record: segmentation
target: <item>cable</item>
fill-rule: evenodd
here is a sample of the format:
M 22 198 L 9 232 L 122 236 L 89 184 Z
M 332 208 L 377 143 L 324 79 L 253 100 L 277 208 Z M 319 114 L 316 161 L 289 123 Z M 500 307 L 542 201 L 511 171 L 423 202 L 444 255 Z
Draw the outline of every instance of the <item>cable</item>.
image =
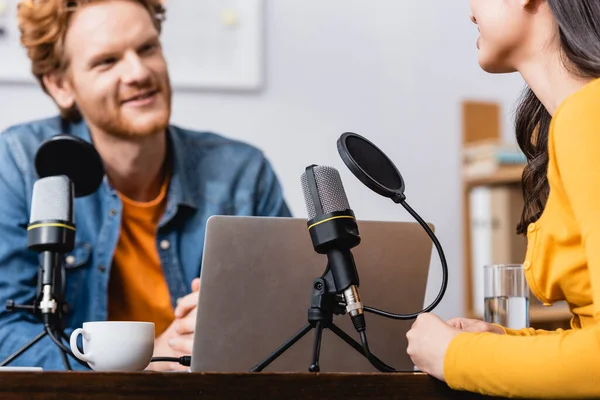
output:
M 364 305 L 364 311 L 376 314 L 388 318 L 400 320 L 411 320 L 416 318 L 420 314 L 429 312 L 437 306 L 443 297 L 447 288 L 448 278 L 448 271 L 447 264 L 443 250 L 438 240 L 425 221 L 403 200 L 399 200 L 399 202 L 420 224 L 431 238 L 436 248 L 440 258 L 442 266 L 442 283 L 440 291 L 434 301 L 426 308 L 416 313 L 408 314 L 397 314 L 385 311 Z
M 397 314 L 381 310 L 368 306 L 364 306 L 364 312 L 370 312 L 385 317 L 398 320 L 411 320 L 416 318 L 419 314 L 428 312 L 434 309 L 439 303 L 443 297 L 447 288 L 448 276 L 448 271 L 446 259 L 441 245 L 433 232 L 426 223 L 405 201 L 405 197 L 401 196 L 393 200 L 402 205 L 424 229 L 434 243 L 440 258 L 442 266 L 442 284 L 439 293 L 433 302 L 426 308 L 416 313 L 408 314 Z M 361 318 L 356 317 L 351 319 L 355 328 L 360 335 L 361 340 L 364 353 L 369 362 L 379 371 L 391 373 L 400 372 L 391 367 L 372 355 L 370 351 L 366 334 L 366 327 L 364 315 L 360 315 Z
M 71 353 L 70 349 L 65 346 L 55 335 L 52 329 L 48 326 L 45 327 L 48 336 L 60 350 L 69 353 Z
M 59 349 L 59 351 L 64 352 L 64 353 L 72 356 L 77 363 L 89 369 L 90 369 L 89 365 L 75 357 L 70 348 L 63 344 L 60 338 L 56 336 L 51 326 L 50 321 L 50 314 L 43 314 L 42 317 L 43 317 L 44 329 L 47 335 L 51 340 Z M 66 366 L 70 369 L 70 365 L 67 360 Z
M 62 360 L 66 370 L 71 371 L 72 371 L 72 368 L 68 359 L 67 353 L 63 351 L 58 352 L 60 353 Z
M 372 365 L 381 372 L 393 373 L 394 372 L 400 372 L 391 367 L 380 360 L 376 358 L 371 354 L 368 344 L 366 333 L 365 331 L 360 331 L 360 336 L 365 356 Z
M 191 356 L 183 356 L 179 357 L 152 357 L 151 362 L 173 362 L 178 363 L 184 366 L 188 366 L 188 368 L 191 364 Z

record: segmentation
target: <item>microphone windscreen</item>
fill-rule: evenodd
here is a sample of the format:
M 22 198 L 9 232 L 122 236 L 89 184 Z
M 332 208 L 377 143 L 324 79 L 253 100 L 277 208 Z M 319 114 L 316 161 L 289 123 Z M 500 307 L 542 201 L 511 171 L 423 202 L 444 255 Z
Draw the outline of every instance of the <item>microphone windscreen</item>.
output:
M 73 224 L 73 203 L 74 191 L 73 184 L 67 176 L 59 175 L 39 179 L 34 183 L 32 197 L 32 203 L 30 213 L 30 223 L 34 222 L 49 221 L 62 221 Z
M 308 217 L 309 220 L 315 218 L 319 210 L 321 214 L 326 214 L 334 212 L 344 211 L 350 209 L 349 203 L 343 185 L 339 172 L 335 168 L 327 166 L 313 166 L 311 168 L 314 174 L 317 188 L 317 194 L 321 204 L 321 209 L 317 210 L 318 205 L 315 205 L 308 181 L 306 171 L 302 174 L 301 179 Z
M 75 197 L 82 197 L 93 193 L 99 188 L 105 175 L 103 163 L 98 153 L 92 144 L 76 136 L 68 134 L 59 134 L 48 139 L 41 144 L 36 153 L 35 160 L 35 165 L 38 176 L 41 178 L 52 176 L 65 175 L 73 182 Z

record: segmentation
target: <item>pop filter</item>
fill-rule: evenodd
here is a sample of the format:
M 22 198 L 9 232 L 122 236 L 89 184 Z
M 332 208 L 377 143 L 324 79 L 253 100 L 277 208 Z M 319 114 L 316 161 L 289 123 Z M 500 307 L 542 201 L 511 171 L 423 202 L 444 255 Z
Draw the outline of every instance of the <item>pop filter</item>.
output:
M 442 266 L 442 282 L 440 290 L 437 296 L 431 304 L 420 312 L 408 314 L 396 314 L 365 306 L 364 311 L 370 312 L 393 319 L 406 320 L 416 318 L 419 314 L 433 310 L 439 303 L 443 297 L 447 288 L 448 272 L 446 259 L 442 247 L 434 233 L 425 221 L 408 205 L 404 194 L 405 186 L 403 178 L 394 164 L 383 151 L 367 139 L 355 133 L 347 132 L 341 135 L 337 142 L 338 151 L 343 161 L 353 174 L 364 184 L 375 192 L 385 197 L 391 198 L 396 203 L 402 205 L 425 230 L 433 242 L 438 252 Z
M 405 186 L 402 176 L 392 161 L 380 149 L 367 139 L 355 133 L 349 132 L 345 132 L 338 140 L 337 145 L 339 154 L 346 165 L 355 176 L 364 184 L 375 192 L 385 197 L 391 198 L 394 202 L 399 203 L 405 200 L 404 192 Z
M 74 187 L 75 197 L 81 197 L 86 196 L 96 191 L 100 185 L 105 173 L 102 161 L 98 153 L 92 144 L 76 136 L 65 134 L 59 134 L 48 139 L 41 144 L 35 156 L 35 168 L 40 178 L 61 175 L 66 175 L 73 183 Z

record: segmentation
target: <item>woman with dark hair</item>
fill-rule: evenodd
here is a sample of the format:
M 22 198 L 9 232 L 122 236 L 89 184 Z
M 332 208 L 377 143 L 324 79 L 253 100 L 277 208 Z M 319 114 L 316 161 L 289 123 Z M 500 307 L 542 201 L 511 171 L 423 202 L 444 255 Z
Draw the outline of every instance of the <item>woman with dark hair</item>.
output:
M 490 73 L 520 72 L 528 86 L 517 110 L 516 123 L 517 140 L 528 160 L 522 179 L 525 206 L 516 232 L 528 236 L 528 246 L 524 264 L 528 283 L 533 293 L 546 304 L 565 300 L 573 314 L 570 330 L 544 331 L 531 329 L 513 330 L 481 321 L 458 318 L 445 322 L 432 314 L 421 314 L 408 333 L 408 352 L 418 369 L 447 382 L 451 388 L 493 395 L 544 398 L 600 397 L 600 78 L 600 7 L 600 0 L 471 0 L 471 18 L 481 31 L 477 43 L 481 68 Z

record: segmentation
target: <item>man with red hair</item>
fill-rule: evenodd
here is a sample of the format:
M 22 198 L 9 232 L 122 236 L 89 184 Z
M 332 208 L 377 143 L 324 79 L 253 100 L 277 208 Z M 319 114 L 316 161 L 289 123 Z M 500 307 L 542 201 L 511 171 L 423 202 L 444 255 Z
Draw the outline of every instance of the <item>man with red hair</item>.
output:
M 172 357 L 191 354 L 206 220 L 213 215 L 290 216 L 278 179 L 266 157 L 255 147 L 208 132 L 194 132 L 169 124 L 171 113 L 171 89 L 168 72 L 159 37 L 165 11 L 160 0 L 36 0 L 21 3 L 18 12 L 21 41 L 28 52 L 33 73 L 60 109 L 60 116 L 11 127 L 0 136 L 0 236 L 0 304 L 11 298 L 17 303 L 30 303 L 36 295 L 37 255 L 26 248 L 26 226 L 35 176 L 33 161 L 39 144 L 57 133 L 68 133 L 92 142 L 102 159 L 107 174 L 99 190 L 90 196 L 76 199 L 77 237 L 74 251 L 65 257 L 66 277 L 66 299 L 71 308 L 67 318 L 67 333 L 87 321 L 120 320 L 152 321 L 156 327 L 155 355 Z M 0 358 L 4 359 L 42 330 L 42 324 L 29 314 L 1 312 L 0 317 Z M 16 360 L 13 365 L 41 366 L 45 369 L 62 369 L 62 363 L 57 348 L 46 338 Z M 160 364 L 150 368 L 178 369 L 178 365 Z

